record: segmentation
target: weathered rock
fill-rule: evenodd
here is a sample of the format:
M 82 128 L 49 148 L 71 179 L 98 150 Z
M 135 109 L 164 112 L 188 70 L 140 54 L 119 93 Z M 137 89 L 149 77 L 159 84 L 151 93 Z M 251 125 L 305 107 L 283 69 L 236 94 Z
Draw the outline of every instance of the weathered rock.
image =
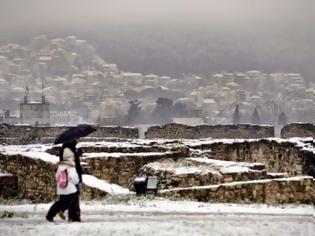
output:
M 169 160 L 165 160 L 162 162 L 154 162 L 144 165 L 140 170 L 140 175 L 146 176 L 158 176 L 159 182 L 159 189 L 168 189 L 176 187 L 185 187 L 200 186 L 209 185 L 232 182 L 237 181 L 245 181 L 259 179 L 264 179 L 269 177 L 266 171 L 262 169 L 258 171 L 251 169 L 248 165 L 244 166 L 240 164 L 239 167 L 246 167 L 249 171 L 237 172 L 237 170 L 233 172 L 224 170 L 225 167 L 212 164 L 211 165 L 204 163 L 197 163 L 194 161 L 184 159 L 180 159 L 176 162 Z M 177 173 L 178 170 L 180 172 L 183 171 L 188 173 Z M 189 167 L 193 168 L 190 173 Z M 189 168 L 185 170 L 185 168 Z
M 285 126 L 281 129 L 281 137 L 283 138 L 302 137 L 311 137 L 315 138 L 315 125 L 310 123 L 293 123 Z
M 19 155 L 6 156 L 0 153 L 0 168 L 11 173 L 16 177 L 16 181 L 18 188 L 17 195 L 18 193 L 19 197 L 29 199 L 34 202 L 49 202 L 57 198 L 56 192 L 55 173 L 56 165 L 51 163 L 45 162 L 38 159 L 34 159 Z M 85 196 L 87 199 L 96 198 L 100 198 L 108 194 L 97 189 L 86 186 L 83 186 L 83 200 Z M 14 183 L 0 182 L 0 188 L 7 188 Z
M 264 178 L 278 178 L 283 176 L 279 174 L 271 174 L 266 172 L 287 172 L 289 176 L 293 176 L 313 173 L 311 167 L 315 165 L 315 160 L 313 152 L 308 150 L 303 150 L 294 143 L 284 140 L 278 141 L 266 139 L 268 140 L 242 140 L 231 143 L 222 141 L 204 140 L 199 144 L 182 140 L 163 141 L 159 140 L 139 146 L 113 147 L 99 147 L 95 146 L 84 147 L 87 154 L 83 159 L 90 167 L 90 173 L 98 178 L 127 187 L 131 189 L 134 177 L 142 174 L 159 175 L 161 188 L 200 186 L 221 184 L 214 187 L 195 188 L 195 190 L 183 190 L 183 197 L 203 201 L 213 201 L 250 203 L 255 202 L 278 203 L 296 202 L 311 203 L 311 196 L 314 192 L 313 182 L 293 183 L 293 180 L 272 182 L 247 182 L 251 180 L 256 180 Z M 54 173 L 55 165 L 40 160 L 18 155 L 6 156 L 3 151 L 0 155 L 0 168 L 9 172 L 16 176 L 19 196 L 30 199 L 36 202 L 46 202 L 56 199 Z M 193 166 L 197 164 L 186 160 L 189 157 L 201 157 L 205 154 L 211 158 L 220 160 L 240 162 L 258 162 L 263 164 L 250 165 L 252 170 L 247 173 L 237 172 L 217 172 L 184 173 L 176 174 L 167 171 L 148 169 L 142 172 L 141 168 L 147 164 L 158 161 L 168 160 L 172 164 L 181 159 L 184 166 Z M 83 197 L 87 199 L 98 199 L 104 197 L 107 193 L 83 185 Z M 247 183 L 225 184 L 232 181 L 242 181 Z M 99 152 L 107 152 L 102 156 L 92 156 Z M 53 148 L 50 152 L 57 154 L 59 149 Z M 182 195 L 173 190 L 170 194 Z M 130 143 L 137 143 L 136 139 Z M 117 151 L 124 154 L 113 153 Z
M 211 150 L 212 159 L 241 162 L 248 162 L 252 163 L 257 162 L 264 164 L 268 172 L 275 172 L 288 173 L 289 176 L 304 175 L 310 175 L 315 177 L 312 173 L 312 166 L 315 166 L 315 158 L 313 152 L 306 152 L 302 150 L 293 143 L 284 141 L 280 143 L 276 141 L 267 139 L 262 139 L 258 140 L 246 141 L 230 143 L 218 142 L 212 142 L 204 144 L 191 146 L 192 149 Z
M 63 126 L 65 127 L 37 127 L 26 125 L 20 126 L 18 125 L 0 124 L 0 143 L 13 144 L 17 144 L 15 145 L 21 144 L 32 143 L 45 142 L 50 143 L 54 141 L 55 137 L 70 127 Z M 105 127 L 97 127 L 97 131 L 89 135 L 89 139 L 98 138 L 102 138 L 102 139 L 111 137 L 122 138 L 139 138 L 138 129 L 130 127 L 117 127 L 119 126 L 114 127 L 110 126 L 109 127 L 103 126 Z
M 274 137 L 274 127 L 270 126 L 249 125 L 245 124 L 235 125 L 211 125 L 189 126 L 175 123 L 171 123 L 163 126 L 154 126 L 149 128 L 145 133 L 145 137 L 149 139 L 159 138 L 172 139 L 191 139 L 210 138 L 208 137 L 217 138 L 242 138 L 246 139 L 263 138 Z
M 184 188 L 165 190 L 160 192 L 160 196 L 168 197 L 173 196 L 186 199 L 208 202 L 230 203 L 234 202 L 241 203 L 264 203 L 269 204 L 296 203 L 315 204 L 315 182 L 313 178 L 303 176 L 305 177 L 296 177 L 284 179 L 267 180 L 243 182 L 237 182 L 226 184 L 189 188 Z
M 88 163 L 91 168 L 91 173 L 98 178 L 123 186 L 123 187 L 132 188 L 133 179 L 140 174 L 140 168 L 146 164 L 152 162 L 170 158 L 174 160 L 187 156 L 187 149 L 183 149 L 184 152 L 181 150 L 177 152 L 169 152 L 157 154 L 143 153 L 125 154 L 118 157 L 114 155 L 113 156 L 95 157 L 83 157 L 81 161 Z

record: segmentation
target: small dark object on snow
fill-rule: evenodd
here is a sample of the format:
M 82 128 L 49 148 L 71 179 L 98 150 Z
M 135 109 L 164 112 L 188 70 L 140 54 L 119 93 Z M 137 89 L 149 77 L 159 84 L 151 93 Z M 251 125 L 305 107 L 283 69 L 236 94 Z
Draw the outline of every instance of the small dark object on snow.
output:
M 79 138 L 84 137 L 97 130 L 97 129 L 90 125 L 84 124 L 73 127 L 72 127 L 68 129 L 59 135 L 57 137 L 54 142 L 54 144 L 67 143 L 73 142 L 74 141 Z
M 152 192 L 156 194 L 157 193 L 157 189 L 158 181 L 157 176 L 145 176 L 143 177 L 136 177 L 134 180 L 133 184 L 137 195 L 146 193 L 147 192 Z

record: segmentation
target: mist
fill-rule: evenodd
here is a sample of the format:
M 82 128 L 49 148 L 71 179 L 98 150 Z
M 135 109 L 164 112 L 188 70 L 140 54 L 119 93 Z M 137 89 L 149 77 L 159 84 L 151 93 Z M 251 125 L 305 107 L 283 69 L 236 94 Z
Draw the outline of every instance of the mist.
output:
M 96 24 L 105 24 L 109 22 L 130 23 L 140 23 L 144 24 L 162 22 L 179 22 L 185 24 L 196 23 L 209 24 L 233 24 L 241 26 L 251 24 L 266 25 L 272 23 L 279 25 L 295 23 L 305 23 L 315 19 L 312 10 L 314 6 L 314 1 L 310 0 L 282 0 L 274 1 L 268 0 L 264 1 L 258 0 L 184 0 L 90 0 L 69 0 L 65 1 L 61 0 L 2 0 L 0 10 L 1 28 L 16 30 L 22 27 L 51 26 L 78 26 Z
M 102 58 L 111 63 L 117 63 L 123 70 L 146 73 L 154 73 L 164 75 L 179 76 L 186 73 L 207 74 L 223 71 L 241 71 L 253 69 L 258 69 L 268 73 L 277 72 L 289 72 L 300 73 L 308 80 L 315 80 L 315 70 L 312 66 L 315 62 L 315 28 L 311 26 L 315 20 L 315 16 L 312 11 L 315 7 L 315 2 L 311 0 L 263 0 L 122 0 L 54 0 L 0 0 L 0 45 L 14 42 L 27 45 L 34 36 L 41 34 L 46 34 L 50 37 L 64 37 L 68 35 L 75 35 L 80 38 L 88 40 L 97 50 Z

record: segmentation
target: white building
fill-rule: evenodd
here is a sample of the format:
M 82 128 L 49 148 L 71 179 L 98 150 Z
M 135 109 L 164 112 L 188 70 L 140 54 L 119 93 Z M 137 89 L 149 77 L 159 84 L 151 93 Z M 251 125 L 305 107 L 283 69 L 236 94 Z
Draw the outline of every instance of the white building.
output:
M 45 96 L 43 94 L 41 102 L 30 102 L 29 103 L 28 98 L 27 94 L 24 98 L 24 102 L 20 104 L 20 121 L 22 124 L 37 125 L 49 125 L 50 121 L 50 103 L 45 100 Z

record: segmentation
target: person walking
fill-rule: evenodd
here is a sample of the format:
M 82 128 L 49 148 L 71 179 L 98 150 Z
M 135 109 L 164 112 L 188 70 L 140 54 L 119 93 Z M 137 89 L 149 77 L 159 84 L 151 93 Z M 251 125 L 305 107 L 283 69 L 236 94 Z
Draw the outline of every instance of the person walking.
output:
M 69 221 L 81 221 L 79 213 L 77 209 L 78 190 L 76 186 L 80 182 L 79 175 L 76 169 L 75 162 L 75 153 L 69 148 L 67 147 L 63 149 L 62 156 L 62 160 L 58 164 L 56 175 L 57 187 L 57 193 L 60 197 L 58 201 L 53 204 L 50 208 L 46 216 L 46 219 L 51 222 L 59 211 L 69 210 Z
M 77 185 L 76 183 L 77 193 L 75 200 L 75 203 L 77 214 L 81 221 L 80 214 L 81 216 L 80 203 L 81 184 L 82 182 L 82 169 L 80 159 L 83 153 L 81 148 L 77 149 L 76 146 L 79 141 L 79 139 L 78 137 L 75 141 L 63 143 L 63 144 L 60 151 L 60 161 L 64 160 L 63 159 L 63 151 L 67 148 L 68 148 L 74 153 L 75 167 L 79 177 L 79 182 Z M 64 220 L 65 220 L 64 211 L 67 209 L 61 209 L 58 213 L 59 216 Z M 71 220 L 70 215 L 69 216 L 69 220 Z
M 74 155 L 74 158 L 75 168 L 78 175 L 79 181 L 76 185 L 76 197 L 72 199 L 75 203 L 76 209 L 77 215 L 76 213 L 77 218 L 76 220 L 80 221 L 80 210 L 79 201 L 81 189 L 81 187 L 80 183 L 82 183 L 82 169 L 80 161 L 80 156 L 82 155 L 82 151 L 80 148 L 76 150 L 76 146 L 78 142 L 79 138 L 84 137 L 88 135 L 97 130 L 96 128 L 90 125 L 84 124 L 79 125 L 74 127 L 71 127 L 64 131 L 55 138 L 54 143 L 55 144 L 63 144 L 60 153 L 60 161 L 64 161 L 64 150 L 68 149 L 71 150 Z M 65 208 L 59 207 L 59 216 L 63 219 L 65 219 L 64 212 L 67 208 Z M 72 220 L 70 216 L 69 214 L 69 220 Z

